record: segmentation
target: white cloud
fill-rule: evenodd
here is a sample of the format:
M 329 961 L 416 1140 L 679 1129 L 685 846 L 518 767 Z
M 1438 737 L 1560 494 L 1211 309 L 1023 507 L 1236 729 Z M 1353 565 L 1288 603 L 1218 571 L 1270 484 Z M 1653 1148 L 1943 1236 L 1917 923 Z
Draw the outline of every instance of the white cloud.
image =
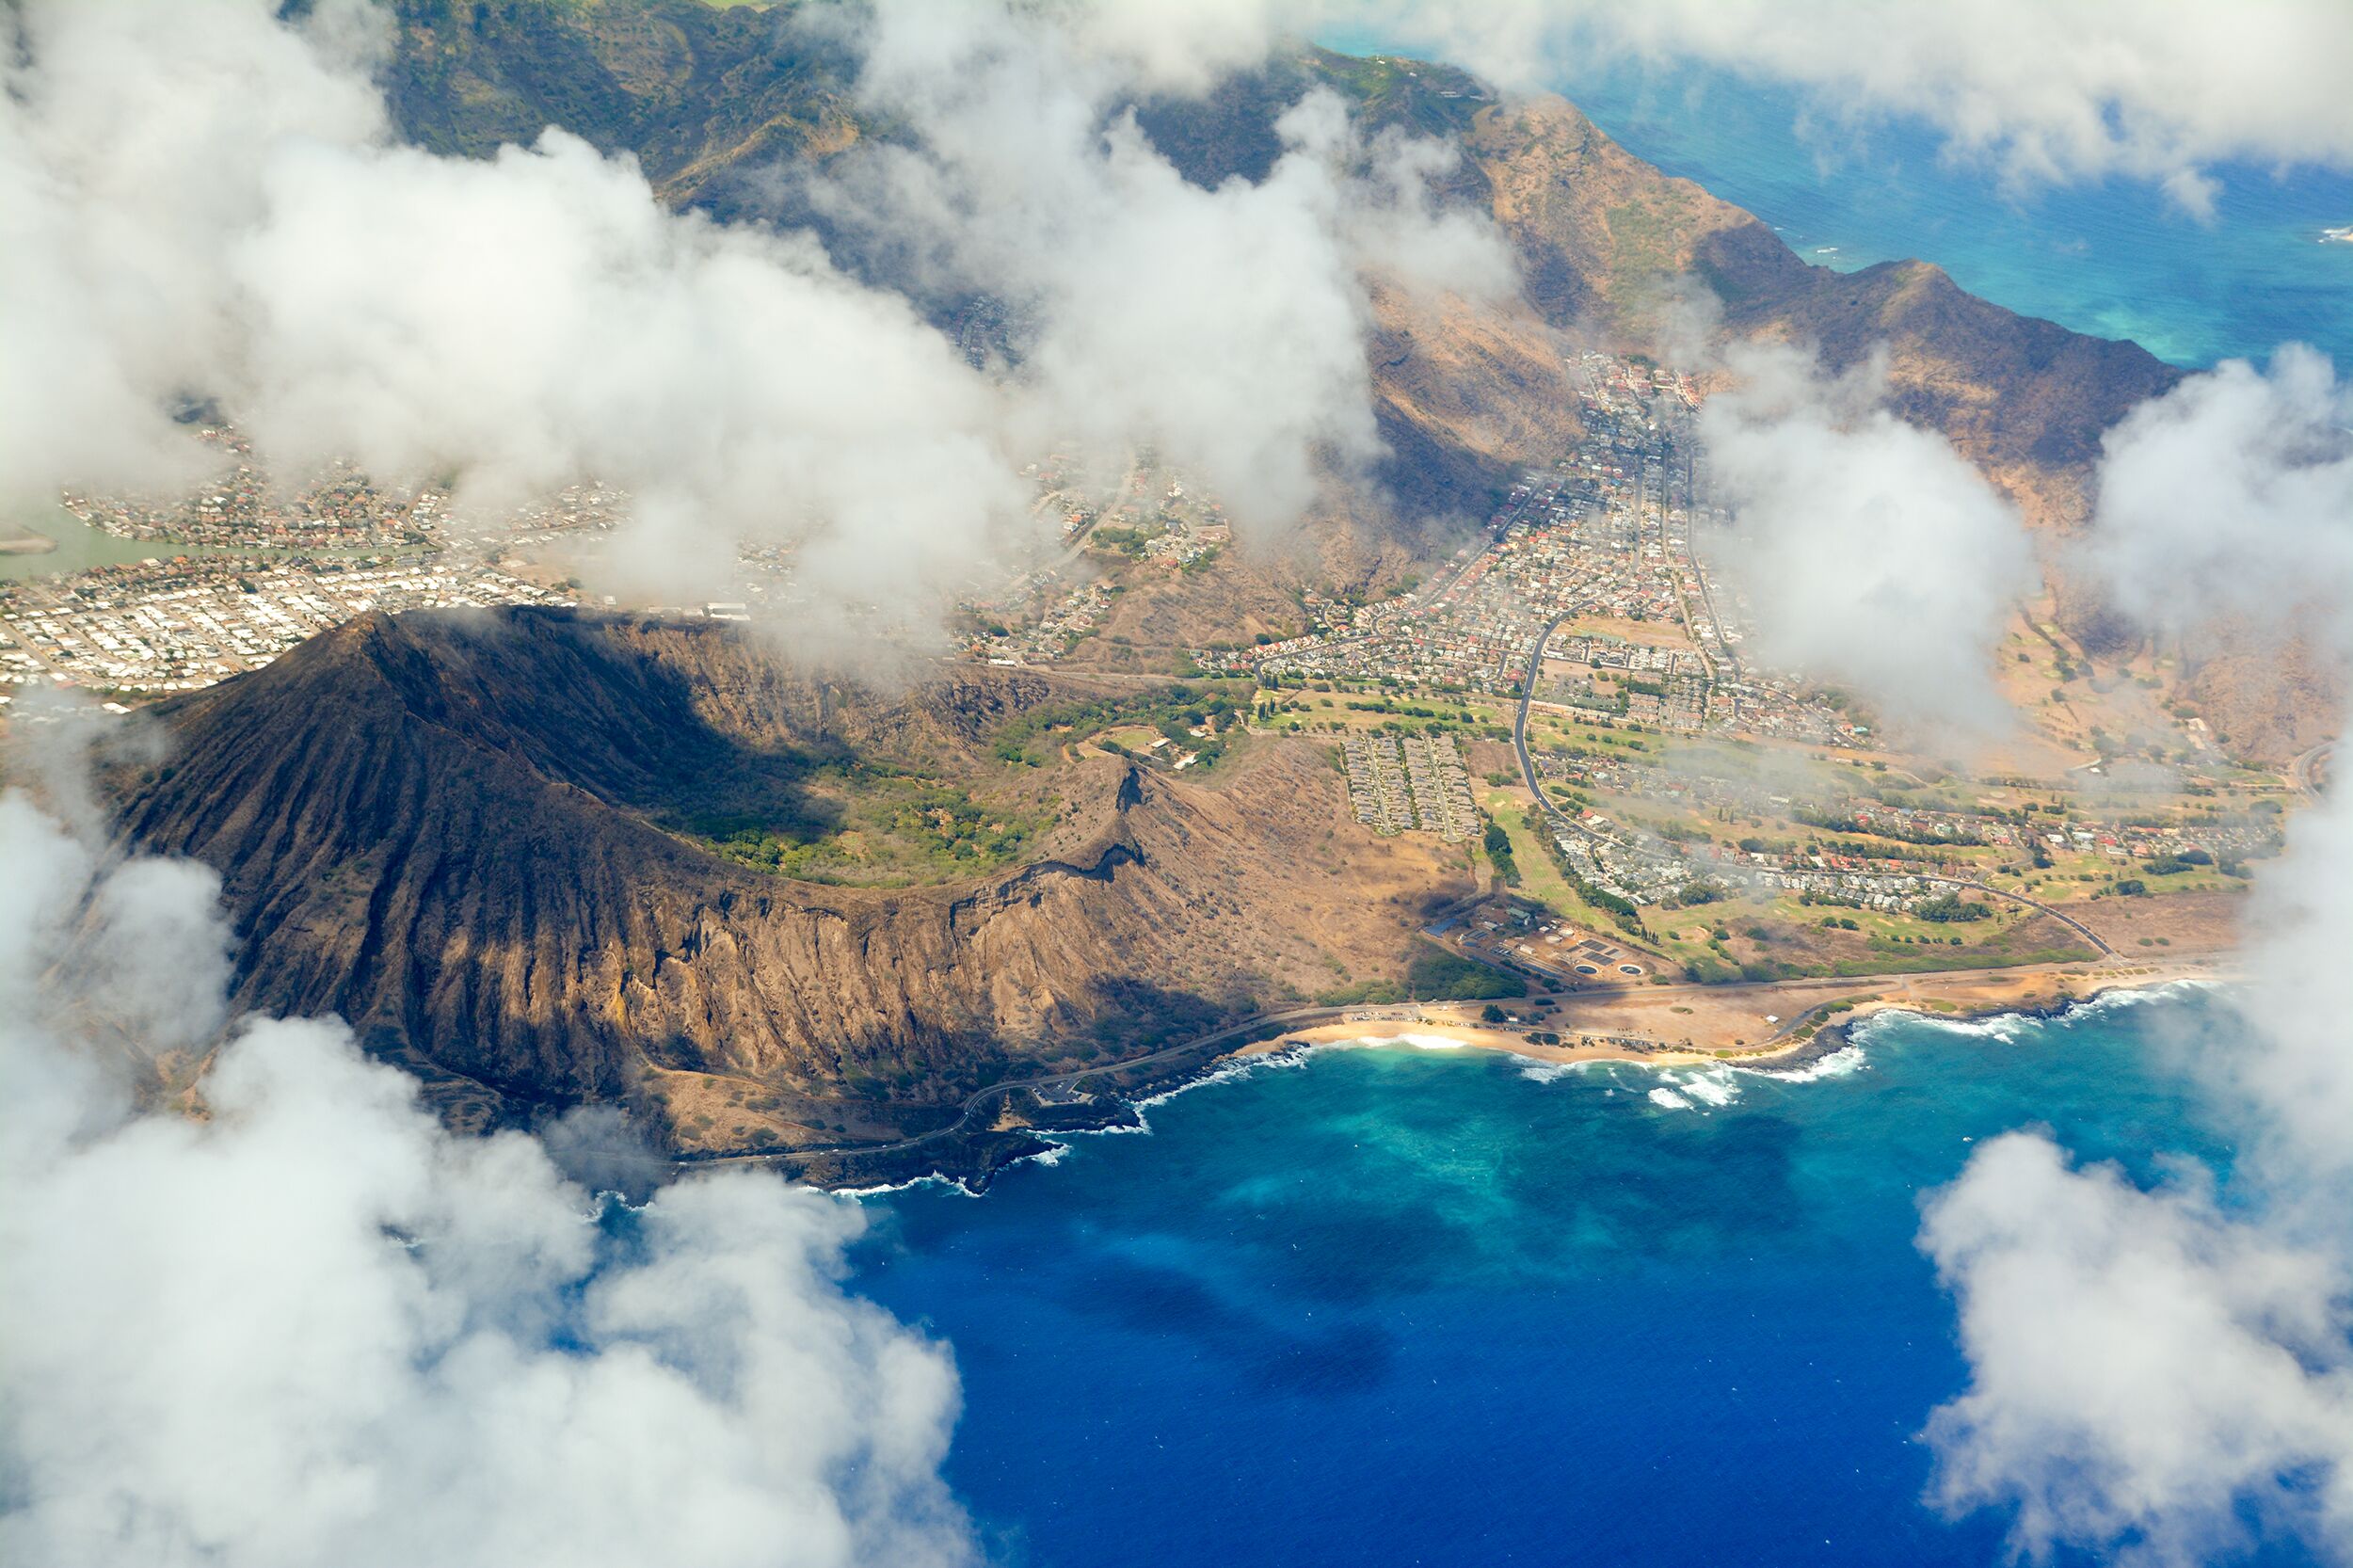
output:
M 496 505 L 593 476 L 639 495 L 638 535 L 620 554 L 629 587 L 672 598 L 719 590 L 740 538 L 791 546 L 818 604 L 844 598 L 918 617 L 972 577 L 1028 519 L 995 392 L 903 302 L 843 279 L 813 244 L 664 212 L 630 159 L 607 159 L 561 132 L 487 162 L 444 159 L 388 144 L 380 104 L 344 52 L 279 24 L 262 0 L 190 8 L 151 0 L 34 1 L 0 120 L 0 178 L 22 200 L 8 252 L 28 275 L 5 294 L 24 350 L 0 363 L 0 490 L 22 500 L 60 483 L 135 484 L 187 470 L 194 452 L 165 411 L 188 394 L 216 398 L 285 472 L 347 455 L 394 482 L 456 472 L 464 495 Z
M 0 1557 L 64 1568 L 244 1568 L 437 1564 L 927 1565 L 975 1560 L 969 1528 L 937 1476 L 958 1400 L 946 1353 L 841 1288 L 842 1251 L 860 1224 L 856 1206 L 746 1173 L 679 1182 L 616 1223 L 522 1134 L 455 1138 L 418 1105 L 412 1079 L 362 1058 L 340 1022 L 260 1020 L 244 1025 L 202 1081 L 204 1117 L 133 1112 L 128 1088 L 160 1049 L 202 1047 L 221 1021 L 224 934 L 210 873 L 184 862 L 111 858 L 11 792 L 0 804 L 0 1260 L 9 1283 L 0 1306 Z
M 969 276 L 1016 294 L 1036 323 L 1028 365 L 1010 382 L 974 371 L 904 300 L 840 274 L 815 242 L 664 211 L 635 167 L 558 131 L 480 162 L 396 148 L 358 57 L 385 43 L 369 7 L 344 0 L 298 31 L 260 0 L 190 8 L 165 0 L 26 0 L 0 100 L 0 326 L 14 351 L 0 361 L 0 498 L 23 504 L 61 485 L 156 486 L 188 478 L 201 458 L 168 411 L 190 396 L 216 400 L 281 472 L 348 456 L 391 483 L 456 474 L 462 497 L 492 508 L 592 476 L 635 496 L 637 523 L 600 584 L 673 600 L 721 594 L 741 539 L 791 550 L 812 605 L 879 608 L 885 630 L 927 630 L 943 600 L 990 576 L 1032 527 L 1020 462 L 1072 435 L 1109 450 L 1151 442 L 1228 497 L 1242 522 L 1279 528 L 1310 504 L 1328 468 L 1360 467 L 1374 455 L 1363 271 L 1422 287 L 1507 293 L 1512 268 L 1491 227 L 1430 202 L 1442 153 L 1393 136 L 1362 146 L 1334 99 L 1319 98 L 1285 121 L 1290 152 L 1263 184 L 1193 188 L 1108 104 L 1234 61 L 1206 32 L 1109 12 L 884 5 L 861 30 L 870 98 L 918 133 L 921 151 L 874 156 L 875 177 L 836 191 L 845 219 L 895 228 Z
M 2319 610 L 2353 646 L 2353 389 L 2340 384 L 2327 357 L 2300 344 L 2281 346 L 2265 372 L 2242 360 L 2227 361 L 2137 408 L 2104 437 L 2090 563 L 2112 583 L 2125 607 L 2151 624 L 2176 630 L 2220 613 L 2280 626 L 2293 610 Z
M 191 8 L 102 0 L 69 7 L 52 2 L 10 8 L 0 28 L 13 47 L 0 54 L 0 330 L 10 351 L 0 359 L 0 501 L 17 502 L 67 480 L 100 474 L 136 484 L 186 474 L 194 457 L 168 422 L 168 400 L 204 387 L 239 358 L 226 242 L 264 216 L 255 165 L 272 148 L 294 143 L 363 146 L 383 133 L 382 105 L 370 88 L 293 30 L 269 25 L 259 3 Z
M 2325 356 L 2295 344 L 2279 349 L 2266 370 L 2232 360 L 2137 408 L 2106 435 L 2087 558 L 2128 610 L 2151 626 L 2178 632 L 2214 616 L 2230 616 L 2242 635 L 2302 628 L 2314 632 L 2353 676 L 2353 389 L 2339 381 Z M 2290 826 L 2287 855 L 2265 867 L 2249 922 L 2256 981 L 2246 1003 L 2260 1031 L 2260 1048 L 2226 1057 L 2239 1103 L 2255 1107 L 2254 1128 L 2272 1159 L 2304 1174 L 2353 1175 L 2353 1055 L 2336 986 L 2339 956 L 2353 947 L 2353 795 L 2341 787 Z
M 310 462 L 347 454 L 374 472 L 417 475 L 455 468 L 477 496 L 519 501 L 590 473 L 634 492 L 647 538 L 630 560 L 633 578 L 658 592 L 689 588 L 664 564 L 719 582 L 737 536 L 796 543 L 803 580 L 820 595 L 928 603 L 968 582 L 1024 510 L 989 387 L 901 301 L 843 280 L 811 244 L 664 213 L 635 170 L 557 131 L 528 151 L 509 148 L 487 164 L 447 160 L 410 151 L 288 150 L 265 182 L 270 220 L 237 244 L 233 264 L 253 330 L 243 418 L 263 448 Z
M 1921 1240 L 1959 1300 L 1961 1340 L 1973 1367 L 1971 1388 L 1937 1412 L 1926 1433 L 1940 1459 L 1934 1495 L 1954 1510 L 1992 1504 L 2015 1509 L 2012 1542 L 2038 1560 L 2060 1544 L 2152 1563 L 2202 1565 L 2234 1554 L 2249 1544 L 2248 1513 L 2270 1535 L 2297 1534 L 2340 1560 L 2353 1554 L 2353 1344 L 2347 1343 L 2343 1256 L 2304 1247 L 2220 1211 L 2198 1181 L 2143 1192 L 2112 1167 L 2072 1168 L 2049 1139 L 2021 1132 L 1987 1144 L 1961 1179 L 1930 1199 Z
M 1712 488 L 1734 513 L 1737 536 L 1718 552 L 1729 582 L 1743 594 L 1755 626 L 1753 651 L 1770 663 L 1852 689 L 1897 722 L 1983 736 L 2007 728 L 2011 712 L 1993 683 L 1992 651 L 2013 600 L 2035 586 L 2034 568 L 2022 520 L 1941 436 L 1905 424 L 1881 403 L 1882 375 L 1875 363 L 1831 382 L 1796 349 L 1751 346 L 1733 349 L 1726 365 L 1740 384 L 1705 403 L 1699 424 Z
M 2239 1146 L 2225 1203 L 2203 1170 L 2181 1163 L 2174 1184 L 2143 1192 L 2111 1168 L 2073 1169 L 2048 1140 L 2018 1134 L 1987 1146 L 1930 1204 L 1922 1241 L 1957 1294 L 1972 1385 L 1929 1422 L 1945 1503 L 2015 1507 L 2018 1543 L 2036 1555 L 2060 1544 L 2161 1563 L 2204 1563 L 2235 1554 L 2255 1535 L 2297 1537 L 2331 1560 L 2353 1560 L 2353 1034 L 2345 1023 L 2342 971 L 2353 936 L 2353 795 L 2340 787 L 2289 825 L 2285 855 L 2262 869 L 2248 920 L 2247 977 L 2221 1041 L 2201 1038 L 2186 1058 Z M 2353 438 L 2346 433 L 2347 397 L 2320 356 L 2289 347 L 2264 372 L 2231 362 L 2138 408 L 2108 435 L 2088 560 L 2152 624 L 2179 629 L 2217 614 L 2270 626 L 2305 608 L 2353 651 Z
M 1362 27 L 1405 49 L 1449 57 L 1513 88 L 1545 88 L 1564 62 L 1629 56 L 1669 68 L 1688 59 L 1805 89 L 1816 120 L 1834 122 L 1870 116 L 1918 117 L 1940 130 L 1955 155 L 1984 159 L 2024 185 L 2124 176 L 2156 183 L 2189 212 L 2208 213 L 2217 188 L 2211 167 L 2229 160 L 2353 167 L 2353 8 L 2332 0 L 1977 0 L 1967 5 L 1915 4 L 1911 0 L 1267 0 L 1267 25 Z M 1114 14 L 1138 8 L 1104 0 Z
M 1437 209 L 1428 188 L 1457 155 L 1435 142 L 1391 134 L 1362 144 L 1336 93 L 1312 91 L 1279 120 L 1283 152 L 1265 178 L 1206 190 L 1187 183 L 1116 104 L 1170 75 L 1165 63 L 1196 43 L 1197 15 L 1168 24 L 1113 7 L 1041 11 L 995 4 L 944 7 L 904 0 L 880 7 L 864 36 L 860 94 L 915 144 L 871 147 L 811 192 L 835 220 L 891 255 L 918 258 L 927 278 L 1006 297 L 1022 312 L 1019 420 L 1030 445 L 1074 439 L 1099 450 L 1146 442 L 1225 500 L 1242 523 L 1279 528 L 1310 504 L 1328 468 L 1359 469 L 1379 455 L 1367 359 L 1366 273 L 1423 292 L 1507 296 L 1516 281 L 1505 246 L 1485 216 Z

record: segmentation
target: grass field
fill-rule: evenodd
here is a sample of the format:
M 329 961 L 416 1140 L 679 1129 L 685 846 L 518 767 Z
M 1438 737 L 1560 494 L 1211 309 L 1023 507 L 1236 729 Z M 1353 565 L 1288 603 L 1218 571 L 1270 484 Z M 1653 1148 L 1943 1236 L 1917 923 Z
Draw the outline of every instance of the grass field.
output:
M 1520 790 L 1489 790 L 1481 801 L 1490 818 L 1508 834 L 1522 880 L 1515 892 L 1543 904 L 1569 921 L 1600 933 L 1611 940 L 1657 955 L 1665 952 L 1658 944 L 1625 932 L 1609 913 L 1595 908 L 1577 894 L 1561 873 L 1548 848 L 1527 824 L 1528 796 Z
M 1417 942 L 1405 979 L 1363 981 L 1321 994 L 1315 1000 L 1319 1005 L 1389 1004 L 1409 1000 L 1498 1000 L 1525 995 L 1525 984 L 1491 967 L 1457 956 L 1427 941 Z
M 821 767 L 799 780 L 799 796 L 791 809 L 745 810 L 689 817 L 680 824 L 687 835 L 730 860 L 793 879 L 876 887 L 902 887 L 979 876 L 1020 862 L 1052 824 L 1050 815 L 1029 803 L 982 798 L 944 781 L 911 773 L 853 765 Z

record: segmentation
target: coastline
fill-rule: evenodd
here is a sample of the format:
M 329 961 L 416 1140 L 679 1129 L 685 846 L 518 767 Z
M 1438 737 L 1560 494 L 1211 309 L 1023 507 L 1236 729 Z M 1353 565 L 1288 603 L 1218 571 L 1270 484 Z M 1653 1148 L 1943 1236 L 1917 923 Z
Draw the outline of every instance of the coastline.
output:
M 1500 1027 L 1479 1018 L 1480 1002 L 1373 1007 L 1294 1029 L 1237 1027 L 1226 1045 L 1213 1037 L 1150 1061 L 1062 1077 L 1047 1097 L 1026 1083 L 984 1093 L 958 1122 L 896 1144 L 779 1152 L 745 1160 L 779 1168 L 794 1179 L 850 1195 L 866 1195 L 937 1182 L 976 1196 L 1016 1163 L 1057 1161 L 1076 1135 L 1149 1131 L 1145 1111 L 1178 1094 L 1243 1075 L 1273 1058 L 1301 1058 L 1321 1050 L 1401 1047 L 1493 1051 L 1559 1069 L 1604 1062 L 1667 1069 L 1724 1067 L 1776 1076 L 1801 1077 L 1852 1045 L 1858 1028 L 1882 1014 L 1906 1014 L 1952 1024 L 2060 1017 L 2119 995 L 2154 992 L 2187 984 L 2223 984 L 2235 977 L 2213 956 L 2184 957 L 2166 962 L 2073 964 L 2014 971 L 1974 970 L 1888 978 L 1876 992 L 1855 990 L 1853 981 L 1775 982 L 1717 990 L 1738 991 L 1744 1007 L 1703 1011 L 1693 991 L 1671 986 L 1645 993 L 1554 997 L 1545 1019 Z M 1577 1029 L 1571 1017 L 1616 1023 L 1641 1012 L 1682 1027 L 1727 1029 L 1768 1006 L 1782 1007 L 1775 1034 L 1733 1046 L 1698 1033 L 1673 1041 Z M 1557 1034 L 1560 1044 L 1532 1039 L 1530 1033 Z M 738 1160 L 683 1162 L 680 1169 Z
M 1241 1048 L 1224 1060 L 1279 1053 L 1303 1047 L 1372 1047 L 1433 1039 L 1555 1064 L 1607 1062 L 1675 1068 L 1724 1065 L 1769 1073 L 1798 1072 L 1844 1048 L 1859 1025 L 1885 1014 L 1905 1014 L 1953 1023 L 1980 1022 L 1999 1017 L 2055 1019 L 2119 994 L 2151 992 L 2188 983 L 2219 984 L 2233 977 L 2206 967 L 2181 964 L 2117 977 L 2079 992 L 2065 986 L 2049 999 L 1990 1000 L 1966 1008 L 1890 997 L 1873 997 L 1824 1016 L 1818 1007 L 1793 1018 L 1787 1035 L 1753 1048 L 1641 1049 L 1609 1044 L 1559 1046 L 1529 1040 L 1524 1031 L 1469 1026 L 1443 1016 L 1425 1015 L 1411 1020 L 1385 1020 L 1319 1026 Z

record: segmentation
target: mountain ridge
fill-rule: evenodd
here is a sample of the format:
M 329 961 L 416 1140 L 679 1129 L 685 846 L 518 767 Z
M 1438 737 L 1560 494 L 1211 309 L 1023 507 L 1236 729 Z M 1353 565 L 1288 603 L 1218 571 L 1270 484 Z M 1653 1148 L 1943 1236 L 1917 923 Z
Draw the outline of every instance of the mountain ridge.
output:
M 1442 200 L 1485 208 L 1513 246 L 1526 282 L 1526 303 L 1449 306 L 1455 349 L 1424 358 L 1401 301 L 1376 291 L 1376 330 L 1390 342 L 1371 361 L 1379 426 L 1394 456 L 1378 476 L 1406 512 L 1475 516 L 1534 454 L 1497 438 L 1494 423 L 1413 394 L 1440 363 L 1478 391 L 1457 401 L 1510 410 L 1521 439 L 1573 433 L 1574 391 L 1557 369 L 1559 334 L 1599 328 L 1624 345 L 1656 350 L 1662 283 L 1694 276 L 1716 290 L 1733 331 L 1816 344 L 1834 369 L 1846 369 L 1882 339 L 1891 346 L 1891 392 L 1902 416 L 1945 432 L 2046 527 L 2071 528 L 2084 517 L 2084 472 L 2102 429 L 2181 374 L 2140 348 L 2020 315 L 1969 295 L 1929 263 L 1903 261 L 1847 275 L 1805 263 L 1755 216 L 1633 156 L 1566 100 L 1546 93 L 1502 100 L 1469 73 L 1434 62 L 1348 56 L 1301 43 L 1195 100 L 1147 100 L 1133 106 L 1148 137 L 1195 184 L 1262 177 L 1281 150 L 1273 121 L 1310 86 L 1343 93 L 1369 135 L 1393 127 L 1450 141 L 1464 160 L 1436 188 Z M 762 173 L 780 162 L 818 167 L 893 130 L 859 110 L 852 91 L 855 61 L 813 30 L 787 26 L 792 7 L 756 13 L 681 0 L 638 0 L 583 8 L 544 0 L 480 0 L 462 24 L 449 0 L 398 0 L 399 45 L 386 70 L 388 98 L 402 136 L 433 151 L 477 156 L 552 123 L 638 159 L 663 200 L 730 218 L 774 221 L 834 235 L 824 213 L 793 201 Z
M 494 1126 L 599 1099 L 630 1105 L 685 1152 L 767 1133 L 782 1148 L 848 1131 L 872 1138 L 930 1129 L 965 1095 L 1022 1067 L 1068 1068 L 1241 1016 L 1343 972 L 1401 970 L 1420 907 L 1467 874 L 1432 848 L 1374 838 L 1346 821 L 1339 776 L 1309 744 L 1271 742 L 1229 762 L 1230 777 L 1198 784 L 1096 751 L 1047 770 L 1069 809 L 1022 864 L 933 885 L 874 888 L 797 881 L 740 864 L 658 824 L 666 795 L 697 796 L 746 771 L 797 778 L 792 747 L 822 744 L 797 708 L 803 679 L 761 643 L 725 625 L 522 609 L 365 616 L 312 639 L 269 667 L 155 709 L 174 744 L 169 761 L 116 778 L 121 826 L 144 850 L 192 856 L 217 869 L 239 938 L 232 996 L 240 1011 L 345 1017 L 371 1051 L 416 1070 L 455 1121 Z M 1098 690 L 1081 682 L 959 666 L 902 693 L 834 689 L 830 733 L 874 738 L 1029 711 Z M 722 1123 L 706 1104 L 717 1084 L 743 1092 Z M 1347 835 L 1346 875 L 1324 869 L 1332 834 Z M 754 684 L 764 696 L 712 697 L 720 676 Z M 1337 896 L 1340 907 L 1308 926 L 1295 917 Z

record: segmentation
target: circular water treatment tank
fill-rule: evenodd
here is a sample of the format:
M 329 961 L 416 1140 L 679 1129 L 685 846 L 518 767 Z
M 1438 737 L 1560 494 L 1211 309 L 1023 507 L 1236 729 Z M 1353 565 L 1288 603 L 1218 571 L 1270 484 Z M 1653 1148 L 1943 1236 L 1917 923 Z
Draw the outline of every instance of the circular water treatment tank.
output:
M 1634 963 L 1622 964 L 1617 967 L 1620 973 L 1631 976 L 1640 976 L 1644 972 L 1641 967 Z
M 1579 964 L 1575 967 L 1576 972 L 1580 975 L 1596 975 L 1600 972 L 1599 968 L 1592 964 Z

